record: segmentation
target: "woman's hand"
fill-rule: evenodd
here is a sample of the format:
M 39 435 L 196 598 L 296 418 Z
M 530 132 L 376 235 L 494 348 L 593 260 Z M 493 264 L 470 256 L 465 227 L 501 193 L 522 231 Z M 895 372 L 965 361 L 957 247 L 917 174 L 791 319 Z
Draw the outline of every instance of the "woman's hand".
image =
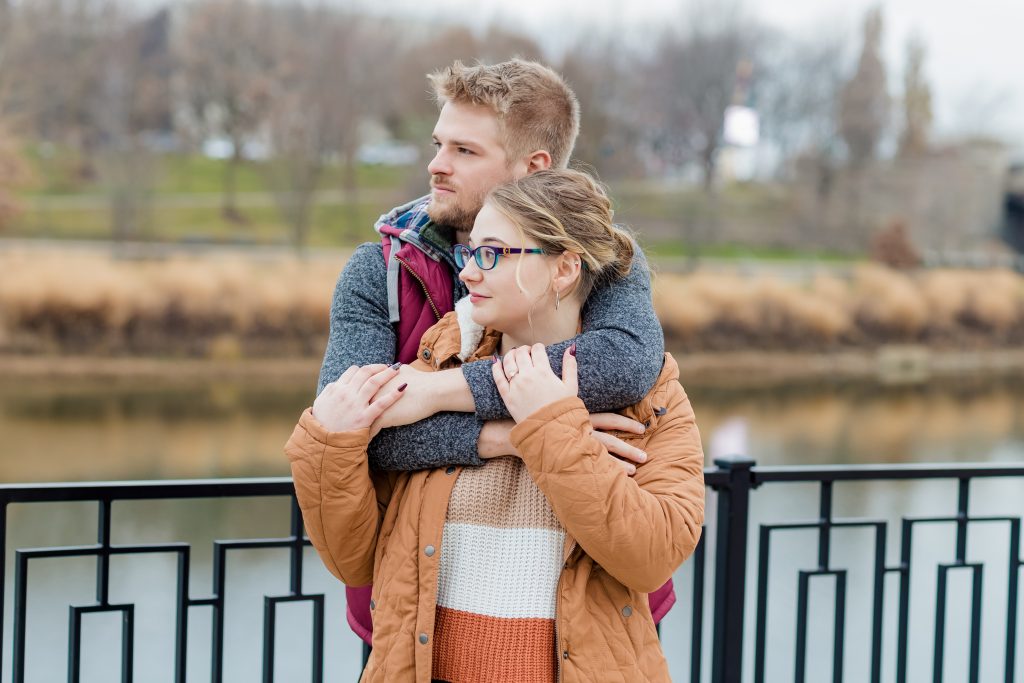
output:
M 313 417 L 331 432 L 357 430 L 367 428 L 389 407 L 403 395 L 405 384 L 382 392 L 378 391 L 397 375 L 399 364 L 389 366 L 378 364 L 360 367 L 353 365 L 346 370 L 339 379 L 327 385 L 314 402 L 312 409 Z
M 526 346 L 519 347 L 508 353 L 501 359 L 495 357 L 492 369 L 496 386 L 512 418 L 518 423 L 539 409 L 564 398 L 578 395 L 577 365 L 574 353 L 575 345 L 569 347 L 564 354 L 561 379 L 556 376 L 551 368 L 544 345 L 535 343 L 532 347 Z

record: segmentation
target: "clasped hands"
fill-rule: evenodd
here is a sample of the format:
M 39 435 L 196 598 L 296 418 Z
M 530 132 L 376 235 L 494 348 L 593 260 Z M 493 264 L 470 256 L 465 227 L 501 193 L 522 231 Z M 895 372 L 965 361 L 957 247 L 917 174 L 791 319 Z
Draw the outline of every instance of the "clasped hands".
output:
M 437 412 L 429 399 L 431 382 L 437 379 L 436 374 L 418 371 L 406 366 L 377 364 L 360 367 L 352 366 L 337 380 L 327 385 L 313 404 L 313 416 L 330 431 L 345 431 L 369 428 L 371 439 L 381 428 L 414 423 Z M 514 422 L 507 420 L 486 423 L 480 439 L 479 448 L 481 458 L 517 454 L 508 439 L 513 426 L 541 408 L 562 399 L 578 395 L 578 373 L 574 344 L 563 355 L 561 379 L 553 372 L 544 345 L 519 347 L 494 360 L 492 369 L 496 387 Z M 616 456 L 629 475 L 636 472 L 635 463 L 643 463 L 647 456 L 641 450 L 606 432 L 613 430 L 642 434 L 645 428 L 642 424 L 615 413 L 591 413 L 592 436 L 603 444 L 611 455 Z M 485 433 L 488 438 L 488 447 L 484 448 Z

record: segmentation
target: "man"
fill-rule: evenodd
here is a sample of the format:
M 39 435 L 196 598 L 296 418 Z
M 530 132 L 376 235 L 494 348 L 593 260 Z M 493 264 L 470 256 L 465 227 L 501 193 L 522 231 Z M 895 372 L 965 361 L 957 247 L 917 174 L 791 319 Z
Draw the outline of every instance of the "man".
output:
M 537 63 L 516 59 L 496 65 L 467 67 L 459 62 L 429 76 L 441 111 L 432 136 L 436 152 L 428 167 L 432 193 L 383 215 L 375 227 L 382 237 L 381 243 L 365 243 L 356 250 L 338 280 L 331 311 L 330 336 L 320 375 L 319 390 L 339 377 L 350 365 L 409 362 L 417 355 L 421 335 L 467 294 L 450 251 L 454 243 L 464 242 L 488 192 L 498 185 L 549 167 L 567 166 L 579 128 L 578 104 L 574 93 L 557 73 Z M 406 396 L 381 417 L 369 449 L 370 466 L 387 471 L 480 465 L 485 458 L 516 454 L 508 439 L 513 424 L 493 383 L 490 361 L 483 361 L 440 372 L 420 373 L 404 367 L 394 382 L 407 384 Z M 547 348 L 554 371 L 560 373 L 563 354 L 569 343 L 577 343 L 580 396 L 591 412 L 595 430 L 643 433 L 644 426 L 608 412 L 643 399 L 660 372 L 664 347 L 662 332 L 652 308 L 648 267 L 640 250 L 627 279 L 594 291 L 583 314 L 583 332 L 573 340 Z M 358 635 L 370 643 L 369 589 L 348 589 L 348 621 Z M 610 452 L 622 458 L 629 474 L 636 468 L 625 460 L 643 462 L 643 453 L 609 433 L 597 432 Z M 675 600 L 669 584 L 651 598 L 652 613 L 658 621 Z M 613 366 L 587 360 L 610 356 L 624 360 Z

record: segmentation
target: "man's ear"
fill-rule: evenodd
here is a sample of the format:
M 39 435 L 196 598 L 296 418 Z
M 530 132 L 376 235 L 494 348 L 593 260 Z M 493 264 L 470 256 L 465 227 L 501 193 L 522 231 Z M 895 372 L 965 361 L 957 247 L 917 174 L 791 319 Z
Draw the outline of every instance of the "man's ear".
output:
M 527 166 L 526 170 L 527 174 L 531 174 L 537 171 L 551 168 L 552 160 L 550 153 L 545 150 L 537 150 L 530 154 L 526 159 Z

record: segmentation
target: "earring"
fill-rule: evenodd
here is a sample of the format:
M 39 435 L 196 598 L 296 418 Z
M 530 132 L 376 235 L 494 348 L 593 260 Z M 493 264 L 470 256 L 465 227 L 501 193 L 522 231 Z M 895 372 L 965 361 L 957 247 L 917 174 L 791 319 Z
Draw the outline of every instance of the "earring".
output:
M 555 296 L 555 310 L 558 310 L 559 306 L 559 293 L 556 289 Z

